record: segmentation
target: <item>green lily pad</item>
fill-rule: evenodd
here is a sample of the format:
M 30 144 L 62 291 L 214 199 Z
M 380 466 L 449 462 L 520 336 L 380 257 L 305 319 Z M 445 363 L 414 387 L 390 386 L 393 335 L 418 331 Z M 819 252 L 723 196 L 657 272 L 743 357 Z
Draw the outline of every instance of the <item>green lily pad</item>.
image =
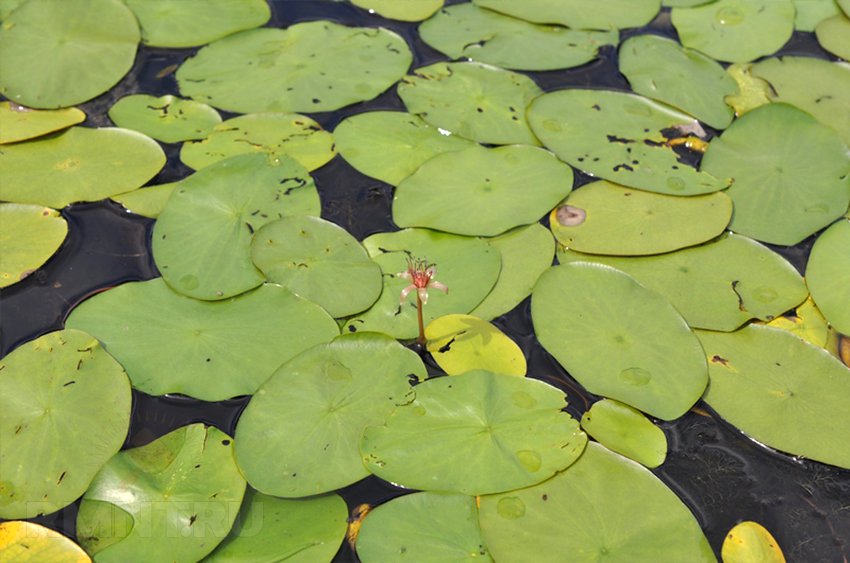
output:
M 850 370 L 832 355 L 786 331 L 758 325 L 751 325 L 733 333 L 696 331 L 709 361 L 710 384 L 703 399 L 721 416 L 735 426 L 762 443 L 782 451 L 850 469 L 850 451 L 845 446 L 850 427 Z
M 141 187 L 165 165 L 166 158 L 159 144 L 141 133 L 119 128 L 104 128 L 100 129 L 73 127 L 60 134 L 4 147 L 0 152 L 0 199 L 11 202 L 40 204 L 58 209 L 76 201 L 96 201 Z
M 236 432 L 236 453 L 238 464 L 251 486 L 265 493 L 283 497 L 303 497 L 335 490 L 369 476 L 361 461 L 358 446 L 364 427 L 382 423 L 396 406 L 409 403 L 414 395 L 408 378 L 424 379 L 427 371 L 418 356 L 386 335 L 365 333 L 341 336 L 327 344 L 315 347 L 284 364 L 262 385 L 240 417 Z
M 605 29 L 639 27 L 648 24 L 656 15 L 660 8 L 660 0 L 598 0 L 594 2 L 593 9 L 589 9 L 584 0 L 526 0 L 519 2 L 512 0 L 473 0 L 476 5 L 536 23 L 558 24 L 577 29 Z
M 336 494 L 307 499 L 291 500 L 272 497 L 247 489 L 238 519 L 230 533 L 218 547 L 203 562 L 208 563 L 255 563 L 259 561 L 284 561 L 292 563 L 330 562 L 346 534 L 348 511 L 345 501 Z
M 138 20 L 141 28 L 141 39 L 144 44 L 156 47 L 187 47 L 200 46 L 236 32 L 261 26 L 269 20 L 271 14 L 268 4 L 263 0 L 181 0 L 177 2 L 170 0 L 124 0 Z
M 244 115 L 229 119 L 215 126 L 205 139 L 183 144 L 180 153 L 180 158 L 183 163 L 196 170 L 234 155 L 249 153 L 265 153 L 273 157 L 287 156 L 297 161 L 308 170 L 317 169 L 332 159 L 335 153 L 332 135 L 322 129 L 318 123 L 308 117 L 296 114 L 282 114 L 268 113 Z
M 698 50 L 719 61 L 732 62 L 747 62 L 776 52 L 790 39 L 794 29 L 795 9 L 792 0 L 718 0 L 709 4 L 690 8 L 673 8 L 671 18 L 683 46 Z
M 156 219 L 163 210 L 174 189 L 180 182 L 172 182 L 165 184 L 145 187 L 145 188 L 111 196 L 111 199 L 120 203 L 128 210 L 136 214 Z
M 472 310 L 470 314 L 483 319 L 492 319 L 508 312 L 530 295 L 533 287 L 540 275 L 552 265 L 555 248 L 554 240 L 550 231 L 538 223 L 523 227 L 519 227 L 497 237 L 487 239 L 487 243 L 498 250 L 501 255 L 502 268 L 495 285 L 480 304 Z
M 587 437 L 581 432 L 577 421 L 564 411 L 565 397 L 561 391 L 537 380 L 476 370 L 458 376 L 429 379 L 415 388 L 415 401 L 396 409 L 382 426 L 369 426 L 364 432 L 360 447 L 364 464 L 369 471 L 388 481 L 410 488 L 478 495 L 516 489 L 543 481 L 570 465 L 582 454 Z
M 0 29 L 0 93 L 11 101 L 33 108 L 60 108 L 82 103 L 107 91 L 127 73 L 133 64 L 140 35 L 137 23 L 131 11 L 119 0 L 65 0 L 58 2 L 47 0 L 31 0 L 22 4 L 5 18 Z
M 0 458 L 0 518 L 31 518 L 56 511 L 70 504 L 84 492 L 100 469 L 120 448 L 126 436 L 130 418 L 131 396 L 129 381 L 121 366 L 99 344 L 91 335 L 75 330 L 62 330 L 44 335 L 17 348 L 0 361 L 0 441 L 3 445 L 3 454 Z
M 561 562 L 567 553 L 573 563 L 594 563 L 602 560 L 613 563 L 657 563 L 662 556 L 665 561 L 716 563 L 716 558 L 697 521 L 675 493 L 645 468 L 594 443 L 590 443 L 577 463 L 550 480 L 529 488 L 481 497 L 479 517 L 483 537 L 495 560 L 507 563 L 527 561 L 528 554 L 533 552 L 537 563 Z
M 548 151 L 535 147 L 517 145 L 492 148 L 476 146 L 435 156 L 398 185 L 393 200 L 393 219 L 400 227 L 422 227 L 459 234 L 492 236 L 501 234 L 515 227 L 537 222 L 571 191 L 573 180 L 573 170 Z
M 446 63 L 440 62 L 414 70 L 414 74 L 404 77 L 396 90 L 409 112 L 420 116 L 428 123 L 457 135 L 483 143 L 540 145 L 540 143 L 530 129 L 524 113 L 529 103 L 543 91 L 527 76 L 480 63 L 470 62 Z
M 693 195 L 717 191 L 726 187 L 728 182 L 698 171 L 679 160 L 679 156 L 666 143 L 665 131 L 671 129 L 690 130 L 697 123 L 693 118 L 640 96 L 623 92 L 598 90 L 568 89 L 545 94 L 534 101 L 528 111 L 529 123 L 539 139 L 562 160 L 594 176 L 624 185 L 648 191 L 675 195 Z
M 473 142 L 456 135 L 446 134 L 424 122 L 421 118 L 405 112 L 389 111 L 376 111 L 353 115 L 340 122 L 333 133 L 335 147 L 347 162 L 360 172 L 395 186 L 411 174 L 429 159 L 444 152 L 459 150 L 473 146 Z
M 268 223 L 255 234 L 251 247 L 251 256 L 254 263 L 270 281 L 286 287 L 296 294 L 320 305 L 334 317 L 345 317 L 362 311 L 370 307 L 380 295 L 383 286 L 380 266 L 372 260 L 360 243 L 341 227 L 317 217 L 307 216 L 292 216 Z
M 535 331 L 541 344 L 564 368 L 590 392 L 621 401 L 660 419 L 671 420 L 683 415 L 702 395 L 708 379 L 705 359 L 699 342 L 676 310 L 662 296 L 644 287 L 622 271 L 596 264 L 576 263 L 554 267 L 540 277 L 532 295 L 531 312 Z
M 725 194 L 719 192 L 686 198 L 630 189 L 604 181 L 596 181 L 577 190 L 550 213 L 550 227 L 557 240 L 566 247 L 581 252 L 610 255 L 646 255 L 667 252 L 705 242 L 723 233 L 732 215 L 732 202 Z
M 681 47 L 677 42 L 655 35 L 638 35 L 625 40 L 619 48 L 619 68 L 636 93 L 670 105 L 684 111 L 715 128 L 724 129 L 730 124 L 734 115 L 732 110 L 724 101 L 725 96 L 735 94 L 738 90 L 735 82 L 717 62 L 697 51 Z
M 751 72 L 753 65 L 749 63 L 735 63 L 728 66 L 726 72 L 737 82 L 738 93 L 724 97 L 726 103 L 735 110 L 735 114 L 739 117 L 752 109 L 770 103 L 771 87 L 765 80 L 752 76 Z
M 538 25 L 490 11 L 470 3 L 452 5 L 442 10 L 419 27 L 419 35 L 425 43 L 454 59 L 466 58 L 504 68 L 519 70 L 542 71 L 576 67 L 594 60 L 598 54 L 598 49 L 605 45 L 616 45 L 618 38 L 616 31 L 588 31 L 550 25 Z
M 806 282 L 816 304 L 828 321 L 840 332 L 850 336 L 850 283 L 850 221 L 841 219 L 830 227 L 819 236 L 812 249 L 806 269 Z
M 250 247 L 254 232 L 266 223 L 294 214 L 319 214 L 320 204 L 315 185 L 309 174 L 300 164 L 288 157 L 272 157 L 262 154 L 244 154 L 218 162 L 181 181 L 173 192 L 155 225 L 152 244 L 153 256 L 164 279 L 174 290 L 194 298 L 212 300 L 228 298 L 263 284 L 264 278 L 251 261 Z
M 831 17 L 842 13 L 835 0 L 793 0 L 796 12 L 795 23 L 795 30 L 809 32 L 813 32 L 820 22 Z
M 425 329 L 427 341 L 427 349 L 440 367 L 449 375 L 457 375 L 474 370 L 485 370 L 508 375 L 525 376 L 527 368 L 526 360 L 520 347 L 499 329 L 487 321 L 469 315 L 453 314 L 439 317 L 429 323 Z
M 840 9 L 849 17 L 850 17 L 850 0 L 836 0 L 837 3 Z
M 737 524 L 729 531 L 724 539 L 721 550 L 721 555 L 723 563 L 786 563 L 786 560 L 777 542 L 766 528 L 753 521 L 745 521 Z
M 602 399 L 591 406 L 581 419 L 581 427 L 589 435 L 611 450 L 650 468 L 658 467 L 664 462 L 667 452 L 667 440 L 663 431 L 649 420 L 639 411 L 620 402 L 608 399 Z
M 245 482 L 234 462 L 232 439 L 218 429 L 198 423 L 179 428 L 144 446 L 120 452 L 111 459 L 98 474 L 83 498 L 77 518 L 77 535 L 83 547 L 101 563 L 136 561 L 141 553 L 147 561 L 197 561 L 210 552 L 229 533 L 245 490 Z
M 400 2 L 397 0 L 351 0 L 352 4 L 375 13 L 383 17 L 390 19 L 415 22 L 427 19 L 443 6 L 445 0 L 403 0 Z
M 665 7 L 690 7 L 697 6 L 710 3 L 717 0 L 662 0 L 661 4 Z
M 850 60 L 850 17 L 842 13 L 821 21 L 815 30 L 816 36 L 819 43 L 824 49 L 837 56 L 845 60 Z
M 4 144 L 22 141 L 65 129 L 85 120 L 86 114 L 77 108 L 70 108 L 55 110 L 35 110 L 6 101 L 0 103 L 0 144 Z
M 4 20 L 19 6 L 27 0 L 0 0 L 0 20 Z
M 367 514 L 357 538 L 356 549 L 360 560 L 364 563 L 397 561 L 403 558 L 420 563 L 468 562 L 489 563 L 493 561 L 482 539 L 478 519 L 478 511 L 474 499 L 466 495 L 429 492 L 420 492 L 396 498 L 375 508 Z
M 176 73 L 181 94 L 225 110 L 241 113 L 260 112 L 300 112 L 311 113 L 337 110 L 344 106 L 374 98 L 403 76 L 412 61 L 412 55 L 405 41 L 393 32 L 379 28 L 346 27 L 329 21 L 313 21 L 291 25 L 287 29 L 264 28 L 242 32 L 219 40 L 201 49 L 196 56 L 187 60 Z
M 205 302 L 184 297 L 174 292 L 160 279 L 127 283 L 90 298 L 73 310 L 65 326 L 87 330 L 94 334 L 126 368 L 134 387 L 148 394 L 182 393 L 205 401 L 217 401 L 240 395 L 251 394 L 284 362 L 306 349 L 329 340 L 338 334 L 336 323 L 319 307 L 278 286 L 266 285 L 237 298 L 215 302 Z
M 34 205 L 8 204 L 0 203 L 0 288 L 17 283 L 42 265 L 58 250 L 65 238 L 68 230 L 67 222 L 60 216 L 58 211 Z
M 83 549 L 61 533 L 32 522 L 18 521 L 8 521 L 0 523 L 0 563 L 92 563 L 90 558 Z
M 160 97 L 138 94 L 123 97 L 109 109 L 108 116 L 117 126 L 138 131 L 162 142 L 175 143 L 188 140 L 205 138 L 215 126 L 221 122 L 221 118 L 216 110 L 207 105 L 190 100 L 185 100 L 169 95 Z
M 748 238 L 732 234 L 718 241 L 661 255 L 629 258 L 610 256 L 598 256 L 566 251 L 557 253 L 560 264 L 577 261 L 597 262 L 616 268 L 630 275 L 642 285 L 664 296 L 679 312 L 691 327 L 722 331 L 732 331 L 751 319 L 771 320 L 803 302 L 808 292 L 801 277 L 793 266 L 773 251 Z
M 850 172 L 850 151 L 836 132 L 818 122 L 809 114 L 787 104 L 773 103 L 752 110 L 737 120 L 719 137 L 713 139 L 702 161 L 702 169 L 713 175 L 734 178 L 734 182 L 727 192 L 734 202 L 735 212 L 729 229 L 764 242 L 783 245 L 794 245 L 844 214 L 850 203 L 850 192 L 844 179 Z
M 436 265 L 436 280 L 449 287 L 448 293 L 432 291 L 424 311 L 424 323 L 428 323 L 437 317 L 452 313 L 467 313 L 479 304 L 493 287 L 499 275 L 501 260 L 499 252 L 481 239 L 435 232 L 423 229 L 406 229 L 398 232 L 375 234 L 365 239 L 363 243 L 371 257 L 380 265 L 383 273 L 383 290 L 378 300 L 370 309 L 347 322 L 343 331 L 372 331 L 383 332 L 400 339 L 413 338 L 418 335 L 416 306 L 412 299 L 405 302 L 400 301 L 401 290 L 411 283 L 395 275 L 407 270 L 407 260 L 409 256 L 422 258 Z

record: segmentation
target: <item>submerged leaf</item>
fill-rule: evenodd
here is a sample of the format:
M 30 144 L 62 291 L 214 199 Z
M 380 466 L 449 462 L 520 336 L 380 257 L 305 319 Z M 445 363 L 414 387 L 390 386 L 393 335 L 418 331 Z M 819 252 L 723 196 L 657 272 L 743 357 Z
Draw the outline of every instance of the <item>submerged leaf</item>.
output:
M 581 419 L 581 427 L 585 432 L 611 450 L 650 468 L 658 467 L 664 462 L 667 452 L 667 441 L 664 432 L 638 411 L 620 402 L 608 399 L 602 399 L 591 406 Z

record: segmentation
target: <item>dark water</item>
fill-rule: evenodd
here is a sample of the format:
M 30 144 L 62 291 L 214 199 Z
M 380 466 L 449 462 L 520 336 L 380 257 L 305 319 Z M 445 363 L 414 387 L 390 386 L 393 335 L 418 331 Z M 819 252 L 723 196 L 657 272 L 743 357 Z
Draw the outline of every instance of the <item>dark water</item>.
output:
M 670 445 L 667 461 L 654 473 L 672 488 L 692 510 L 718 555 L 725 533 L 740 520 L 756 520 L 772 531 L 790 562 L 817 563 L 847 563 L 850 552 L 850 472 L 776 453 L 748 439 L 701 404 L 677 421 L 661 423 Z M 25 281 L 0 291 L 0 356 L 41 334 L 61 328 L 69 311 L 89 295 L 127 281 L 148 279 L 158 276 L 148 245 L 153 221 L 128 213 L 115 203 L 103 202 L 68 206 L 62 213 L 69 223 L 69 235 L 58 254 Z M 342 226 L 360 239 L 376 232 L 397 230 L 391 219 L 392 187 L 357 173 L 339 156 L 314 174 L 322 201 L 322 216 Z M 231 434 L 248 397 L 211 404 L 183 397 L 153 397 L 134 391 L 132 422 L 125 447 L 141 446 L 176 428 L 194 422 L 205 422 Z M 195 51 L 141 48 L 134 68 L 115 89 L 84 106 L 89 117 L 86 126 L 109 126 L 106 110 L 119 98 L 130 93 L 177 94 L 172 70 Z M 414 67 L 446 59 L 419 41 L 414 25 L 373 18 L 347 4 L 318 0 L 274 0 L 272 25 L 279 26 L 324 17 L 352 25 L 384 25 L 401 34 L 415 50 Z M 577 419 L 596 398 L 582 389 L 541 347 L 533 334 L 528 300 L 494 322 L 519 344 L 528 360 L 529 374 L 562 389 L 569 397 L 568 411 Z M 616 69 L 616 51 L 607 47 L 599 60 L 574 70 L 529 73 L 545 91 L 567 87 L 590 87 L 628 90 L 628 84 Z M 372 476 L 340 491 L 351 509 L 361 503 L 377 504 L 407 492 Z M 329 131 L 345 116 L 370 110 L 404 108 L 392 89 L 372 101 L 338 111 L 311 115 Z M 78 504 L 37 520 L 72 537 Z M 166 145 L 169 165 L 150 183 L 162 183 L 185 177 L 190 171 L 177 160 L 178 145 Z M 781 53 L 826 56 L 810 34 L 796 34 Z M 814 237 L 792 248 L 773 247 L 802 271 Z M 675 37 L 666 11 L 644 30 L 629 30 L 624 36 L 646 31 Z M 344 562 L 357 560 L 345 544 L 334 561 Z M 579 172 L 577 186 L 590 180 Z

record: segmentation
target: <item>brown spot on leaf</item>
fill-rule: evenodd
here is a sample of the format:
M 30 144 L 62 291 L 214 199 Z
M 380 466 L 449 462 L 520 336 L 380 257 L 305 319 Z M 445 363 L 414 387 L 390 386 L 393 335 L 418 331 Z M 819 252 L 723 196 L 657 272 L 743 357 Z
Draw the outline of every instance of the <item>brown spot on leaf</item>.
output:
M 582 224 L 586 218 L 586 211 L 583 209 L 569 205 L 562 205 L 557 208 L 556 214 L 556 218 L 559 224 L 563 226 L 576 226 Z

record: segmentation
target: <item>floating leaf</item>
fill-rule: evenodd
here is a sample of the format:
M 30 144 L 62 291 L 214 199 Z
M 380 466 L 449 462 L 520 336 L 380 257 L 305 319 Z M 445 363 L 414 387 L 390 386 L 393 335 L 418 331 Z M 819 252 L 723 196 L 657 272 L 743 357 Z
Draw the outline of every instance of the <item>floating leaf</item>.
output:
M 516 144 L 539 145 L 539 141 L 531 131 L 524 115 L 525 109 L 531 101 L 542 93 L 539 87 L 527 76 L 480 63 L 466 62 L 452 63 L 441 62 L 416 69 L 413 75 L 404 77 L 398 87 L 398 93 L 410 113 L 419 115 L 428 123 L 457 135 L 483 143 L 494 144 Z
M 608 399 L 602 399 L 591 406 L 581 419 L 581 427 L 589 435 L 611 450 L 650 468 L 656 468 L 664 462 L 667 452 L 667 441 L 664 432 L 638 411 L 620 402 Z
M 181 427 L 144 446 L 120 452 L 111 459 L 98 474 L 83 498 L 77 519 L 77 532 L 82 545 L 101 563 L 136 561 L 141 553 L 147 561 L 198 561 L 211 551 L 229 533 L 245 490 L 245 482 L 234 462 L 232 439 L 217 429 L 199 423 Z
M 0 103 L 0 144 L 12 143 L 30 139 L 61 130 L 84 121 L 86 117 L 85 113 L 76 108 L 71 108 L 55 110 L 35 110 L 6 101 Z
M 467 58 L 500 67 L 521 70 L 541 71 L 575 67 L 596 59 L 600 46 L 617 44 L 618 34 L 614 31 L 585 31 L 550 25 L 537 25 L 481 8 L 470 3 L 452 5 L 442 10 L 419 27 L 419 35 L 427 44 L 454 59 Z
M 427 341 L 427 349 L 440 367 L 449 375 L 456 375 L 479 369 L 510 375 L 525 376 L 527 367 L 525 358 L 522 351 L 516 343 L 491 323 L 469 315 L 452 314 L 439 317 L 428 324 L 425 330 Z
M 108 116 L 117 126 L 139 131 L 157 140 L 168 143 L 175 143 L 188 140 L 205 138 L 215 126 L 221 122 L 221 118 L 216 110 L 207 105 L 190 100 L 185 100 L 169 95 L 158 97 L 141 94 L 124 96 L 109 109 Z
M 483 537 L 495 560 L 506 563 L 528 561 L 528 554 L 533 553 L 537 563 L 561 562 L 568 553 L 572 563 L 589 563 L 603 560 L 614 563 L 656 563 L 660 560 L 715 563 L 716 559 L 694 516 L 669 488 L 645 468 L 591 442 L 578 462 L 549 480 L 529 488 L 481 497 L 479 518 Z
M 44 264 L 58 249 L 64 240 L 68 230 L 67 223 L 56 210 L 33 205 L 10 204 L 0 203 L 0 288 L 16 283 Z
M 576 263 L 554 267 L 540 277 L 532 295 L 531 311 L 535 331 L 541 344 L 577 380 L 590 392 L 618 400 L 664 420 L 672 420 L 682 415 L 701 397 L 707 382 L 706 363 L 699 342 L 678 313 L 662 296 L 640 285 L 628 275 L 612 268 L 594 264 Z
M 349 164 L 362 173 L 395 186 L 411 174 L 425 162 L 436 155 L 473 146 L 473 142 L 458 136 L 445 133 L 427 124 L 420 118 L 405 112 L 391 111 L 375 111 L 353 115 L 341 121 L 332 134 L 336 148 Z
M 765 104 L 770 103 L 771 87 L 765 80 L 752 76 L 751 71 L 753 65 L 749 63 L 735 63 L 727 67 L 726 72 L 736 81 L 738 88 L 738 93 L 724 97 L 726 103 L 734 108 L 736 116 L 740 116 L 749 111 Z
M 810 296 L 796 309 L 793 315 L 780 316 L 766 324 L 771 327 L 785 330 L 814 345 L 823 348 L 834 355 L 838 356 L 839 346 L 839 338 L 835 330 L 831 327 Z
M 702 169 L 712 175 L 735 178 L 727 192 L 734 202 L 735 212 L 729 229 L 764 242 L 783 245 L 794 245 L 841 216 L 850 205 L 850 190 L 844 180 L 850 171 L 850 151 L 835 131 L 821 124 L 810 115 L 790 105 L 775 103 L 756 108 L 735 121 L 720 137 L 713 139 L 702 161 Z
M 255 234 L 251 247 L 252 261 L 271 281 L 288 288 L 296 294 L 320 305 L 334 317 L 344 317 L 366 310 L 376 301 L 382 290 L 382 274 L 379 265 L 371 260 L 365 249 L 344 229 L 330 222 L 312 216 L 292 216 L 268 223 Z
M 126 368 L 134 387 L 148 394 L 183 393 L 202 400 L 217 401 L 239 395 L 252 394 L 278 366 L 307 348 L 328 341 L 339 333 L 336 324 L 320 307 L 296 296 L 282 287 L 268 284 L 237 298 L 215 302 L 205 302 L 184 297 L 174 292 L 159 278 L 151 281 L 127 283 L 90 298 L 73 310 L 65 326 L 88 330 L 97 337 Z
M 487 563 L 493 562 L 482 539 L 478 521 L 478 512 L 474 498 L 465 495 L 428 492 L 421 492 L 398 497 L 371 510 L 364 520 L 356 544 L 357 553 L 362 563 L 396 561 L 403 558 L 420 563 L 466 562 Z
M 662 0 L 661 5 L 667 7 L 691 7 L 710 3 L 716 0 Z
M 732 62 L 746 62 L 777 52 L 790 38 L 794 30 L 795 10 L 792 0 L 718 0 L 707 4 L 691 8 L 674 8 L 671 13 L 672 22 L 683 46 L 698 50 L 719 61 Z
M 14 521 L 0 522 L 0 563 L 91 563 L 89 556 L 75 543 L 63 535 L 53 530 L 32 522 Z
M 361 8 L 368 10 L 386 18 L 404 21 L 421 21 L 427 19 L 443 6 L 444 0 L 403 0 L 401 3 L 396 0 L 351 0 L 353 4 Z
M 166 158 L 158 143 L 138 132 L 117 128 L 96 128 L 72 127 L 61 134 L 3 147 L 0 151 L 0 199 L 18 203 L 31 203 L 59 208 L 76 201 L 96 201 L 140 187 L 157 173 L 165 164 Z
M 140 36 L 138 26 L 132 12 L 119 0 L 65 0 L 58 2 L 47 0 L 31 0 L 22 4 L 4 19 L 0 34 L 0 93 L 11 101 L 34 108 L 58 108 L 71 106 L 91 99 L 109 90 L 128 72 L 133 64 Z
M 513 0 L 473 0 L 480 7 L 490 9 L 533 22 L 558 24 L 578 29 L 603 29 L 639 27 L 649 23 L 656 15 L 660 8 L 660 0 L 596 0 L 591 11 L 583 0 L 526 0 L 520 3 Z
M 413 58 L 406 42 L 393 32 L 384 29 L 348 27 L 321 20 L 295 24 L 285 29 L 264 28 L 242 32 L 219 40 L 201 49 L 196 56 L 187 60 L 176 73 L 180 91 L 184 95 L 231 112 L 321 112 L 335 110 L 347 105 L 371 99 L 387 89 L 406 72 Z
M 130 418 L 131 396 L 128 379 L 121 367 L 91 335 L 75 330 L 62 330 L 44 335 L 17 348 L 0 362 L 0 443 L 4 444 L 0 461 L 0 518 L 31 518 L 54 512 L 70 504 L 84 492 L 98 471 L 121 446 L 126 436 Z
M 173 182 L 165 184 L 145 187 L 145 188 L 111 196 L 111 199 L 120 203 L 129 211 L 139 215 L 154 218 L 158 217 L 164 208 L 174 189 L 180 182 Z
M 435 491 L 458 492 L 473 495 L 498 492 L 529 486 L 544 480 L 573 463 L 580 455 L 586 444 L 586 435 L 579 430 L 577 421 L 564 412 L 565 396 L 561 391 L 537 380 L 475 370 L 458 376 L 429 379 L 415 388 L 415 401 L 397 408 L 382 426 L 369 426 L 364 432 L 360 447 L 364 464 L 369 471 L 386 480 L 411 488 Z
M 413 394 L 409 379 L 424 379 L 426 371 L 419 357 L 386 335 L 365 333 L 342 336 L 325 345 L 315 347 L 284 364 L 261 386 L 241 416 L 236 431 L 238 464 L 251 486 L 265 493 L 285 497 L 303 497 L 331 491 L 358 481 L 369 474 L 360 459 L 358 445 L 365 426 L 383 423 L 396 406 L 410 402 Z
M 268 21 L 271 14 L 268 4 L 263 0 L 181 0 L 177 2 L 170 0 L 124 0 L 138 20 L 141 28 L 141 39 L 144 44 L 156 47 L 190 47 L 203 45 L 238 31 L 250 29 L 260 26 Z
M 518 226 L 535 223 L 571 191 L 573 180 L 572 169 L 560 161 L 551 153 L 541 148 L 517 145 L 492 148 L 476 146 L 435 156 L 398 185 L 393 199 L 393 219 L 400 227 L 423 227 L 457 234 L 494 236 Z
M 760 442 L 783 451 L 850 469 L 850 451 L 845 446 L 850 426 L 850 370 L 829 353 L 783 330 L 757 325 L 750 325 L 733 333 L 696 331 L 709 361 L 710 384 L 703 399 L 723 418 Z
M 850 251 L 850 221 L 842 219 L 831 226 L 818 237 L 811 251 L 806 269 L 806 282 L 816 304 L 828 321 L 840 332 L 850 335 Z
M 5 20 L 8 16 L 13 11 L 26 0 L 0 0 L 0 20 Z
M 795 23 L 795 30 L 800 31 L 813 32 L 820 22 L 832 16 L 842 13 L 835 0 L 793 0 L 796 12 Z
M 262 154 L 244 154 L 218 162 L 181 181 L 171 195 L 154 228 L 152 246 L 155 261 L 166 282 L 176 291 L 194 298 L 212 300 L 227 298 L 259 286 L 265 279 L 251 261 L 250 246 L 254 232 L 266 223 L 294 214 L 319 214 L 320 204 L 314 182 L 307 171 L 295 161 L 287 157 L 272 158 Z
M 215 126 L 205 139 L 183 144 L 180 153 L 181 162 L 196 170 L 234 155 L 261 152 L 274 157 L 287 156 L 297 161 L 309 171 L 320 167 L 332 159 L 335 154 L 332 135 L 322 129 L 318 123 L 304 115 L 267 113 L 244 115 L 229 119 Z
M 785 558 L 778 544 L 769 531 L 759 524 L 752 521 L 744 521 L 733 527 L 724 539 L 721 551 L 722 563 L 785 563 Z
M 667 252 L 701 243 L 715 237 L 724 231 L 732 215 L 732 202 L 724 193 L 715 193 L 685 198 L 630 189 L 604 181 L 597 181 L 575 191 L 550 213 L 550 227 L 557 240 L 566 247 L 577 251 L 598 254 L 629 255 L 646 255 Z
M 693 195 L 717 191 L 726 187 L 727 182 L 696 170 L 679 160 L 679 156 L 666 143 L 665 131 L 672 129 L 692 127 L 695 122 L 691 117 L 637 95 L 617 91 L 570 89 L 545 94 L 534 101 L 528 111 L 529 123 L 539 139 L 562 160 L 594 176 L 647 191 L 677 195 Z
M 819 23 L 815 29 L 817 40 L 824 49 L 837 56 L 845 60 L 850 60 L 850 17 L 843 14 L 838 14 Z

